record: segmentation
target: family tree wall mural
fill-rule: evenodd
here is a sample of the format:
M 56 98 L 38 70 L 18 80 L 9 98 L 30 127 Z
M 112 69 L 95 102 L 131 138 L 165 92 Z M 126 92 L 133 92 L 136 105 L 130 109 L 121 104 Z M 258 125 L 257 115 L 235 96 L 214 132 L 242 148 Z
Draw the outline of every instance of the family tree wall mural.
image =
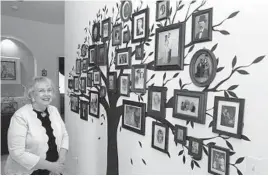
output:
M 150 17 L 150 8 L 141 0 L 135 8 L 131 1 L 118 1 L 112 9 L 108 9 L 106 5 L 96 13 L 96 18 L 83 29 L 85 33 L 84 42 L 78 45 L 76 64 L 70 72 L 68 82 L 71 110 L 76 113 L 80 114 L 81 119 L 88 121 L 90 116 L 93 124 L 95 119 L 100 121 L 107 120 L 107 136 L 108 140 L 107 153 L 107 174 L 119 174 L 118 163 L 117 132 L 121 132 L 122 128 L 132 131 L 141 135 L 145 135 L 145 127 L 146 118 L 152 118 L 152 148 L 156 149 L 167 154 L 168 157 L 172 157 L 168 150 L 168 145 L 182 145 L 177 157 L 182 157 L 182 162 L 186 165 L 186 156 L 189 155 L 191 168 L 200 167 L 199 162 L 203 157 L 208 156 L 208 172 L 214 174 L 229 174 L 229 167 L 234 167 L 238 174 L 243 174 L 239 169 L 239 164 L 243 162 L 245 156 L 236 156 L 235 149 L 229 139 L 234 138 L 240 140 L 251 141 L 242 131 L 245 99 L 239 97 L 234 91 L 239 85 L 232 85 L 227 89 L 221 88 L 231 77 L 249 75 L 247 68 L 262 61 L 265 56 L 260 56 L 247 65 L 237 66 L 237 56 L 230 58 L 232 69 L 230 74 L 212 86 L 211 84 L 218 73 L 228 66 L 221 66 L 219 57 L 214 54 L 218 46 L 218 42 L 211 48 L 206 48 L 206 43 L 213 41 L 213 33 L 220 33 L 224 35 L 231 35 L 227 30 L 218 29 L 223 23 L 235 17 L 240 11 L 234 12 L 218 23 L 213 21 L 213 8 L 204 8 L 206 1 L 179 1 L 173 6 L 167 1 L 157 1 L 154 8 L 156 9 L 155 19 Z M 195 122 L 205 126 L 213 132 L 211 136 L 200 138 L 187 135 L 187 126 L 194 129 Z M 166 117 L 166 111 L 171 108 L 173 117 L 185 121 L 185 126 L 170 123 Z M 218 93 L 214 100 L 214 107 L 207 108 L 207 96 L 213 96 L 213 93 Z M 160 80 L 156 84 L 155 74 L 159 71 L 163 73 L 161 86 L 155 86 Z M 166 87 L 168 82 L 179 82 L 179 89 L 171 90 Z M 181 80 L 179 72 L 188 72 L 192 81 Z M 190 83 L 198 87 L 202 87 L 202 91 L 194 91 L 186 88 Z M 195 45 L 201 45 L 205 48 L 196 51 L 190 59 L 188 54 L 194 51 Z M 182 15 L 181 10 L 187 8 L 185 17 L 183 21 L 178 21 L 176 17 Z M 220 139 L 225 140 L 226 146 L 218 146 L 213 140 Z M 191 33 L 191 41 L 186 44 L 185 39 L 185 33 Z M 99 111 L 100 103 L 104 107 L 107 117 Z M 167 100 L 167 91 L 174 92 L 173 96 Z M 137 96 L 138 101 L 129 100 L 130 95 Z M 186 30 L 185 25 L 193 24 L 191 31 Z M 230 157 L 236 157 L 235 162 L 230 163 Z M 175 138 L 170 140 L 169 129 Z M 144 165 L 149 164 L 145 159 L 141 158 Z M 131 157 L 129 162 L 133 165 L 134 161 Z M 111 16 L 107 15 L 109 10 L 112 11 Z M 173 73 L 170 78 L 166 73 Z M 142 149 L 143 144 L 137 141 Z M 156 46 L 152 49 L 153 41 Z M 123 71 L 130 70 L 131 74 Z M 143 97 L 147 94 L 147 100 Z M 123 98 L 122 103 L 118 99 Z M 122 125 L 119 124 L 121 117 Z

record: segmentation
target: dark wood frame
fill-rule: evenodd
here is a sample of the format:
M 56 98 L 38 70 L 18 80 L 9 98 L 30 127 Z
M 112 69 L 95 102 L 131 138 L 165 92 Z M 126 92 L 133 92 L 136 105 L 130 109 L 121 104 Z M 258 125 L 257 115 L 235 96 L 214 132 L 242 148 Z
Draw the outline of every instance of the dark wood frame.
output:
M 123 22 L 127 22 L 130 18 L 132 13 L 132 2 L 129 0 L 124 0 L 126 1 L 121 1 L 120 16 L 120 17 Z M 130 10 L 131 8 L 130 13 L 126 19 L 123 18 L 123 8 L 125 3 L 129 3 L 130 5 Z
M 139 44 L 141 45 L 137 45 L 135 48 L 135 60 L 143 60 L 144 56 L 143 58 L 144 54 L 144 44 Z M 140 48 L 141 48 L 141 57 L 138 57 L 137 54 L 137 49 Z
M 129 89 L 130 85 L 130 75 L 128 74 L 122 74 L 119 78 L 119 88 L 118 89 L 120 90 L 118 90 L 120 94 L 120 95 L 129 97 L 130 95 L 130 87 Z M 122 94 L 121 89 L 121 77 L 127 77 L 128 81 L 128 86 L 127 84 L 128 92 L 127 94 Z
M 9 80 L 7 81 L 12 80 L 16 80 L 17 78 L 17 73 L 16 75 L 17 70 L 16 63 L 15 61 L 9 61 L 1 60 L 1 70 L 2 68 L 2 64 L 3 62 L 10 63 L 14 64 L 14 75 L 15 79 L 3 79 L 2 77 L 2 73 L 1 76 L 1 80 Z M 1 59 L 2 59 L 2 58 L 1 57 Z
M 74 92 L 79 92 L 80 88 L 79 87 L 80 87 L 80 83 L 79 78 L 78 76 L 74 76 L 73 78 Z M 78 88 L 77 90 L 75 86 L 75 82 L 76 78 L 78 80 L 79 84 L 78 83 Z
M 86 121 L 88 121 L 88 102 L 83 100 L 80 100 L 80 118 Z M 83 112 L 82 109 L 82 104 L 86 104 L 86 114 L 85 116 L 86 117 L 82 116 L 83 115 L 82 112 Z
M 156 21 L 160 21 L 168 18 L 169 16 L 170 11 L 169 13 L 170 1 L 168 0 L 160 0 L 162 1 L 157 1 L 156 4 Z M 158 11 L 159 7 L 159 4 L 163 2 L 167 3 L 166 4 L 166 16 L 161 18 L 158 18 L 159 14 L 159 9 Z
M 92 45 L 88 47 L 88 66 L 95 66 L 96 65 L 97 55 L 97 45 Z M 94 59 L 93 63 L 90 62 L 91 58 L 90 60 L 91 55 L 90 50 L 93 49 L 94 49 Z
M 235 98 L 230 98 L 215 96 L 214 99 L 214 115 L 213 113 L 214 122 L 212 128 L 212 132 L 222 134 L 220 135 L 225 135 L 236 138 L 240 139 L 242 138 L 242 134 L 243 122 L 244 115 L 245 99 Z M 223 101 L 230 102 L 238 103 L 239 105 L 238 116 L 237 123 L 238 123 L 237 127 L 237 131 L 236 133 L 232 133 L 230 132 L 224 131 L 217 129 L 217 121 L 221 119 L 218 119 L 218 109 L 219 101 Z
M 109 72 L 108 75 L 108 79 L 107 77 L 108 81 L 108 91 L 111 92 L 116 93 L 117 89 L 117 72 Z M 113 78 L 113 82 L 114 88 L 112 89 L 110 89 L 110 85 L 109 78 L 111 75 Z
M 153 121 L 152 124 L 152 142 L 151 144 L 152 148 L 153 148 L 165 153 L 168 153 L 168 149 L 169 135 L 169 130 L 168 126 L 165 125 L 161 123 L 159 123 L 155 121 Z M 155 137 L 154 139 L 155 133 L 155 126 L 160 126 L 165 128 L 165 148 L 163 149 L 158 147 L 154 145 L 155 141 Z
M 147 115 L 155 117 L 164 118 L 166 118 L 166 108 L 165 104 L 166 104 L 167 91 L 167 87 L 161 87 L 153 86 L 149 86 L 148 91 L 148 99 L 147 104 L 148 102 L 147 111 Z M 161 94 L 160 111 L 158 111 L 152 110 L 152 93 L 155 92 L 160 92 Z
M 123 32 L 123 43 L 129 43 L 130 41 L 130 31 L 128 30 L 124 31 Z M 125 37 L 125 33 L 127 33 L 128 37 L 128 41 Z
M 202 156 L 202 141 L 203 140 L 199 139 L 193 137 L 189 137 L 189 145 L 188 154 L 192 156 L 195 160 L 201 160 Z M 193 153 L 192 150 L 192 143 L 193 141 L 197 142 L 199 144 L 198 147 L 198 154 Z
M 94 23 L 92 27 L 92 41 L 94 42 L 98 42 L 100 39 L 100 23 L 98 22 L 96 23 Z M 97 28 L 97 34 L 96 39 L 94 36 L 94 28 Z
M 179 143 L 185 146 L 186 146 L 186 142 L 187 132 L 187 127 L 179 125 L 176 124 L 175 127 L 175 131 L 174 140 L 176 144 Z M 183 130 L 183 140 L 178 140 L 178 138 L 177 134 L 178 130 Z
M 108 61 L 107 45 L 105 42 L 104 44 L 98 45 L 97 50 L 97 65 L 102 66 L 103 66 L 107 65 Z M 104 62 L 100 61 L 100 49 L 103 48 L 104 48 L 104 55 L 103 58 L 104 56 L 103 61 Z
M 93 71 L 93 84 L 96 85 L 101 85 L 101 75 L 100 71 Z M 96 83 L 95 80 L 95 76 L 94 75 L 95 73 L 99 73 L 99 79 L 100 79 L 99 83 Z
M 122 127 L 129 130 L 141 135 L 145 135 L 145 125 L 146 121 L 145 120 L 145 116 L 146 104 L 144 103 L 137 102 L 126 100 L 123 99 L 123 108 L 122 123 Z M 125 105 L 128 105 L 141 108 L 141 129 L 137 129 L 127 125 L 123 122 L 126 122 L 124 121 L 125 111 Z
M 184 54 L 185 36 L 185 23 L 178 23 L 176 24 L 171 24 L 171 25 L 159 28 L 156 29 L 155 36 L 155 59 L 154 57 L 155 63 L 155 70 L 183 70 L 184 68 Z M 178 55 L 179 59 L 179 63 L 174 65 L 157 65 L 158 56 L 159 40 L 159 35 L 161 32 L 165 32 L 171 30 L 175 30 L 173 29 L 178 29 L 179 35 L 179 42 L 178 44 L 179 48 Z
M 89 115 L 90 115 L 94 117 L 99 118 L 100 104 L 99 102 L 100 100 L 99 92 L 95 91 L 90 91 L 89 94 L 90 97 L 89 102 L 89 113 L 88 111 Z M 91 94 L 93 93 L 98 95 L 98 106 L 97 115 L 94 114 L 90 112 L 91 100 Z
M 88 47 L 86 44 L 82 44 L 81 48 L 80 52 L 81 50 L 80 56 L 82 57 L 86 57 L 87 53 Z M 84 48 L 85 46 L 85 50 Z
M 108 18 L 102 21 L 102 29 L 101 27 L 102 34 L 101 32 L 102 36 L 101 34 L 102 42 L 108 41 L 110 39 L 111 35 L 111 19 L 109 16 Z M 108 23 L 108 36 L 106 37 L 104 37 L 104 32 L 103 27 L 105 23 Z
M 224 151 L 226 155 L 225 166 L 225 174 L 223 175 L 229 175 L 229 165 L 230 157 L 230 153 L 229 149 L 228 149 L 214 145 L 209 145 L 208 148 L 209 149 L 208 153 L 209 151 L 208 156 L 208 172 L 212 174 L 219 175 L 221 174 L 216 172 L 215 172 L 211 170 L 211 165 L 213 164 L 211 160 L 212 154 L 212 149 L 221 150 L 223 153 Z
M 132 43 L 136 43 L 144 41 L 146 41 L 148 37 L 149 33 L 149 8 L 148 8 L 141 10 L 132 14 L 132 25 L 131 29 L 132 29 L 131 31 Z M 135 36 L 134 34 L 135 28 L 134 30 L 135 24 L 134 26 L 135 22 L 135 17 L 139 16 L 140 15 L 142 14 L 145 13 L 145 17 L 144 21 L 145 19 L 144 26 L 145 24 L 144 29 L 145 35 L 144 37 L 135 39 L 134 36 Z
M 70 109 L 71 107 L 71 111 L 72 111 L 79 114 L 79 96 L 74 94 L 71 94 L 70 97 L 70 103 L 72 103 L 71 101 L 72 96 L 73 97 L 77 98 L 78 108 L 76 109 L 72 109 L 72 104 L 71 104 Z
M 76 59 L 76 67 L 75 68 L 76 74 L 81 74 L 81 70 L 82 70 L 81 66 L 82 64 L 81 63 L 81 59 Z M 79 70 L 77 70 L 77 64 L 80 64 L 79 68 L 81 69 Z
M 93 73 L 92 72 L 88 72 L 87 75 L 87 87 L 92 87 L 93 85 Z M 90 79 L 89 81 L 89 77 L 91 77 Z
M 141 93 L 146 93 L 146 89 L 147 73 L 147 65 L 143 64 L 140 64 L 136 65 L 132 65 L 132 71 L 131 75 L 132 79 L 132 84 L 131 88 L 132 92 Z M 139 68 L 144 69 L 144 78 L 143 87 L 144 87 L 143 89 L 139 89 L 135 88 L 135 70 L 137 69 L 141 69 Z
M 70 89 L 74 89 L 74 80 L 72 79 L 68 79 L 68 88 Z
M 120 23 L 118 24 L 113 26 L 112 35 L 112 46 L 116 46 L 121 45 L 122 41 L 122 24 Z M 114 37 L 114 33 L 116 28 L 119 28 L 120 32 L 119 33 L 119 38 L 120 42 L 119 43 L 115 43 Z
M 174 96 L 173 113 L 173 117 L 185 120 L 187 120 L 202 124 L 205 124 L 206 116 L 207 98 L 207 94 L 206 92 L 190 91 L 186 90 L 182 90 L 174 89 Z M 177 113 L 177 102 L 178 96 L 185 96 L 189 97 L 198 98 L 199 99 L 198 112 L 198 116 L 197 118 L 195 117 L 183 114 Z
M 115 68 L 118 69 L 127 69 L 131 68 L 132 48 L 130 47 L 126 48 L 118 49 L 116 51 L 115 64 Z M 127 52 L 128 54 L 128 58 L 127 58 L 128 60 L 128 64 L 126 65 L 118 65 L 118 54 L 123 53 L 124 53 Z
M 80 89 L 81 93 L 86 93 L 87 82 L 86 81 L 86 77 L 81 77 L 80 79 L 81 83 L 80 81 L 81 85 L 81 91 Z M 84 81 L 85 82 L 84 87 L 82 87 L 82 81 Z

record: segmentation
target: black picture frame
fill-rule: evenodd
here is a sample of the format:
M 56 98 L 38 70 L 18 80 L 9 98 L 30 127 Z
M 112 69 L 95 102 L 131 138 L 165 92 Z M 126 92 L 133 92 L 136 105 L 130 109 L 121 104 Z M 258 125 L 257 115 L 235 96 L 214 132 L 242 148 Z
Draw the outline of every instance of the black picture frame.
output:
M 127 100 L 123 100 L 123 112 L 122 123 L 122 127 L 126 129 L 136 133 L 144 136 L 145 134 L 145 114 L 146 104 L 144 103 L 136 102 Z
M 88 102 L 83 100 L 80 100 L 80 118 L 83 120 L 88 121 Z
M 87 55 L 88 45 L 86 44 L 82 44 L 81 48 L 81 52 L 80 56 L 83 57 L 87 57 Z
M 224 148 L 219 146 L 213 145 L 209 145 L 208 148 L 209 149 L 208 154 L 208 172 L 215 175 L 229 175 L 229 169 L 230 153 L 229 149 Z M 221 167 L 223 167 L 222 165 L 224 162 L 224 169 Z
M 168 26 L 157 28 L 155 34 L 155 70 L 183 70 L 184 68 L 184 55 L 185 33 L 185 23 L 178 23 L 176 24 L 172 24 Z
M 79 92 L 80 88 L 80 84 L 79 77 L 77 76 L 75 76 L 73 77 L 74 81 L 74 92 Z
M 88 58 L 84 58 L 81 63 L 81 68 L 83 73 L 86 73 L 88 69 Z
M 135 60 L 143 60 L 144 56 L 144 44 L 139 44 L 141 45 L 137 45 L 135 48 Z
M 130 88 L 129 90 L 130 84 L 130 75 L 128 74 L 122 74 L 119 78 L 119 89 L 118 87 L 120 94 L 120 95 L 129 97 L 130 95 Z
M 184 120 L 191 121 L 202 124 L 205 124 L 206 118 L 207 95 L 207 92 L 190 91 L 186 90 L 182 90 L 174 89 L 174 98 L 173 113 L 173 117 Z
M 102 26 L 101 30 L 102 32 L 101 34 L 102 42 L 105 42 L 109 40 L 111 36 L 111 19 L 109 16 L 108 18 L 102 21 Z
M 240 139 L 242 138 L 242 134 L 243 124 L 244 115 L 245 99 L 237 98 L 229 98 L 225 97 L 215 96 L 214 99 L 214 112 L 213 116 L 214 120 L 212 128 L 212 132 Z
M 187 127 L 176 124 L 175 127 L 175 131 L 174 140 L 176 144 L 180 143 L 181 144 L 185 146 L 186 146 L 187 131 Z
M 200 49 L 194 54 L 191 60 L 189 68 L 190 76 L 192 81 L 196 86 L 203 87 L 210 85 L 214 79 L 216 75 L 217 66 L 217 62 L 214 53 L 207 49 Z
M 136 65 L 132 65 L 132 75 L 131 73 L 132 79 L 132 84 L 131 88 L 132 92 L 141 93 L 146 93 L 146 89 L 147 73 L 147 65 L 143 64 L 140 64 Z
M 151 147 L 155 149 L 165 153 L 168 153 L 168 149 L 169 135 L 169 130 L 168 126 L 164 125 L 164 124 L 153 121 L 152 124 L 152 140 Z
M 88 66 L 95 66 L 96 65 L 97 55 L 97 45 L 92 45 L 88 47 Z
M 100 71 L 93 71 L 93 84 L 96 85 L 101 85 L 101 75 Z
M 93 85 L 93 73 L 92 72 L 88 72 L 87 75 L 87 87 L 92 87 Z
M 122 24 L 120 23 L 118 24 L 113 26 L 112 35 L 112 46 L 117 46 L 121 45 L 122 41 Z
M 79 74 L 77 75 L 81 74 L 81 59 L 76 59 L 76 74 Z
M 165 106 L 167 94 L 167 87 L 149 86 L 148 89 L 148 99 L 147 104 L 148 102 L 147 111 L 147 115 L 150 116 L 161 118 L 166 118 L 166 106 Z
M 148 8 L 141 10 L 132 14 L 132 32 L 131 30 L 132 43 L 136 43 L 144 41 L 146 41 L 148 37 L 149 31 L 149 8 Z M 142 27 L 139 27 L 140 26 Z
M 162 1 L 157 1 L 156 4 L 156 21 L 160 21 L 166 19 L 167 19 L 170 14 L 169 9 L 170 5 L 170 1 L 168 0 L 160 0 Z
M 189 145 L 188 154 L 194 158 L 196 160 L 201 160 L 202 158 L 202 140 L 192 137 L 188 137 L 189 139 Z M 196 148 L 197 146 L 197 150 Z
M 81 93 L 86 93 L 86 85 L 87 87 L 86 82 L 86 77 L 81 77 L 80 79 L 81 83 L 80 81 L 81 85 L 81 91 L 80 89 Z
M 130 47 L 126 48 L 118 49 L 116 51 L 115 64 L 115 68 L 118 69 L 127 69 L 131 68 L 131 66 L 132 48 Z
M 92 39 L 93 43 L 96 42 L 98 42 L 100 39 L 100 24 L 101 23 L 97 22 L 93 24 L 92 29 Z
M 107 45 L 105 42 L 104 44 L 98 45 L 97 54 L 97 63 L 99 66 L 103 66 L 107 65 L 108 61 Z
M 74 80 L 72 79 L 68 79 L 68 87 L 69 89 L 73 89 L 74 87 Z
M 71 111 L 72 111 L 79 114 L 79 96 L 74 94 L 71 94 L 70 97 Z
M 108 75 L 108 91 L 111 92 L 116 93 L 117 89 L 117 72 L 109 72 Z
M 132 14 L 132 1 L 128 0 L 123 0 L 125 1 L 121 1 L 120 16 L 120 17 L 123 22 L 127 22 L 130 18 Z
M 100 104 L 99 101 L 100 97 L 99 96 L 99 92 L 95 91 L 90 91 L 89 93 L 90 97 L 89 108 L 89 115 L 93 116 L 94 117 L 99 118 L 99 109 L 100 111 L 99 104 Z
M 123 32 L 123 43 L 129 43 L 130 41 L 130 31 L 128 30 L 124 31 Z
M 191 42 L 192 44 L 197 43 L 209 41 L 212 41 L 212 22 L 213 12 L 213 8 L 209 8 L 209 9 L 202 10 L 192 14 L 192 33 L 191 38 L 192 38 Z M 198 30 L 199 25 L 203 27 L 203 28 L 198 31 Z M 200 25 L 196 24 L 199 23 L 199 24 Z

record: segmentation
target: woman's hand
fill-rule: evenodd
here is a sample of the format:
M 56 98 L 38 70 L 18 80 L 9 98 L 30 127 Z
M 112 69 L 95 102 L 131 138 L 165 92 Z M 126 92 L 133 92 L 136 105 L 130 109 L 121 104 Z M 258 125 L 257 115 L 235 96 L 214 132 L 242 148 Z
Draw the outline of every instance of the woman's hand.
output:
M 64 164 L 59 162 L 55 162 L 51 163 L 51 166 L 49 170 L 54 174 L 57 175 L 61 175 L 59 174 L 63 173 L 64 168 Z

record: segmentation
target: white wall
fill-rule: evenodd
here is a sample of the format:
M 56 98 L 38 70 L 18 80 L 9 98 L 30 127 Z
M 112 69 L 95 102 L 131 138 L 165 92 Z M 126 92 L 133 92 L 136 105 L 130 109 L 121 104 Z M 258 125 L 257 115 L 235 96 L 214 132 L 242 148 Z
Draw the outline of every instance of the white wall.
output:
M 268 23 L 266 17 L 268 13 L 266 9 L 268 2 L 263 0 L 255 1 L 215 1 L 209 0 L 203 9 L 205 9 L 213 7 L 213 24 L 217 24 L 227 17 L 232 13 L 236 11 L 241 11 L 235 18 L 225 21 L 218 29 L 228 30 L 231 34 L 226 36 L 215 32 L 213 34 L 213 41 L 204 43 L 196 44 L 194 50 L 186 58 L 185 63 L 189 63 L 193 54 L 198 50 L 204 48 L 210 49 L 218 42 L 218 46 L 214 53 L 219 59 L 219 65 L 226 68 L 217 74 L 211 86 L 215 85 L 230 74 L 232 60 L 236 55 L 238 59 L 237 65 L 248 65 L 259 56 L 268 54 L 266 41 L 268 37 L 267 29 Z M 245 174 L 267 174 L 268 170 L 266 166 L 268 157 L 268 143 L 265 136 L 268 132 L 267 107 L 266 99 L 268 96 L 268 83 L 266 78 L 268 62 L 266 57 L 260 64 L 255 64 L 246 69 L 250 74 L 245 76 L 237 73 L 219 88 L 226 89 L 235 84 L 239 84 L 239 86 L 234 92 L 241 98 L 245 99 L 244 125 L 243 134 L 250 138 L 251 142 L 232 138 L 228 140 L 233 146 L 236 153 L 230 159 L 230 163 L 234 163 L 238 157 L 246 157 L 245 161 L 237 167 Z M 142 136 L 124 129 L 118 133 L 119 167 L 120 174 L 208 174 L 207 169 L 208 161 L 207 157 L 203 152 L 203 157 L 199 164 L 201 168 L 190 169 L 190 156 L 186 154 L 186 164 L 184 165 L 182 161 L 182 156 L 178 156 L 179 151 L 182 149 L 180 145 L 176 146 L 173 141 L 173 136 L 170 130 L 169 148 L 170 158 L 167 155 L 156 150 L 151 147 L 152 127 L 152 118 L 146 118 L 146 135 Z M 101 142 L 97 140 L 98 136 L 106 134 L 105 126 L 97 126 L 102 121 L 94 119 L 94 123 L 81 121 L 78 114 L 70 112 L 69 99 L 66 97 L 66 121 L 71 141 L 71 146 L 69 154 L 69 165 L 73 168 L 71 173 L 76 174 L 101 174 L 105 173 L 106 165 L 106 137 L 102 138 Z M 95 19 L 98 10 L 107 4 L 110 13 L 116 2 L 103 2 L 91 1 L 90 3 L 74 2 L 67 2 L 65 8 L 65 29 L 66 71 L 69 72 L 75 64 L 77 45 L 83 43 L 85 34 L 84 29 L 88 24 L 88 21 Z M 212 137 L 217 135 L 208 126 L 212 119 L 207 115 L 206 125 L 195 124 L 194 130 L 189 124 L 187 127 L 189 136 L 202 137 Z M 191 82 L 188 67 L 183 70 L 177 78 L 166 85 L 168 88 L 167 99 L 171 98 L 174 89 L 179 89 L 179 77 L 185 83 Z M 150 6 L 150 27 L 154 23 L 155 17 L 155 2 L 149 1 L 144 3 L 143 7 Z M 172 115 L 172 109 L 167 109 L 166 115 L 166 119 L 175 124 L 186 125 L 185 121 L 173 118 Z M 164 72 L 158 70 L 154 79 L 150 83 L 155 82 L 155 86 L 161 86 Z M 222 92 L 218 93 L 209 93 L 208 98 L 207 107 L 210 108 L 214 106 L 214 95 L 223 96 Z M 190 42 L 191 34 L 191 19 L 187 22 L 186 31 L 186 43 Z M 183 1 L 187 4 L 180 13 L 178 13 L 176 20 L 183 20 L 186 13 L 189 1 Z M 216 138 L 217 145 L 227 148 L 225 141 Z M 150 47 L 145 46 L 145 50 L 149 52 L 154 50 L 154 38 Z M 202 89 L 193 85 L 186 87 L 190 90 L 198 91 Z M 256 163 L 256 170 L 252 173 L 250 162 Z M 176 71 L 167 71 L 167 78 L 172 77 Z M 131 94 L 130 100 L 138 101 L 137 95 Z M 237 174 L 236 170 L 230 165 L 230 174 Z M 172 0 L 171 4 L 173 8 L 173 15 L 176 2 Z M 147 60 L 150 61 L 154 60 L 154 54 Z M 138 2 L 136 0 L 133 4 L 135 9 Z M 142 158 L 146 161 L 147 165 L 143 165 Z M 197 1 L 194 7 L 198 5 L 202 1 Z M 154 73 L 149 71 L 148 78 Z M 130 162 L 131 158 L 134 161 L 132 166 Z M 138 62 L 133 60 L 133 64 L 138 64 Z M 139 140 L 142 144 L 142 149 L 139 145 Z M 135 45 L 131 45 L 133 50 Z M 147 100 L 146 95 L 143 99 Z M 248 157 L 257 159 L 248 159 Z

